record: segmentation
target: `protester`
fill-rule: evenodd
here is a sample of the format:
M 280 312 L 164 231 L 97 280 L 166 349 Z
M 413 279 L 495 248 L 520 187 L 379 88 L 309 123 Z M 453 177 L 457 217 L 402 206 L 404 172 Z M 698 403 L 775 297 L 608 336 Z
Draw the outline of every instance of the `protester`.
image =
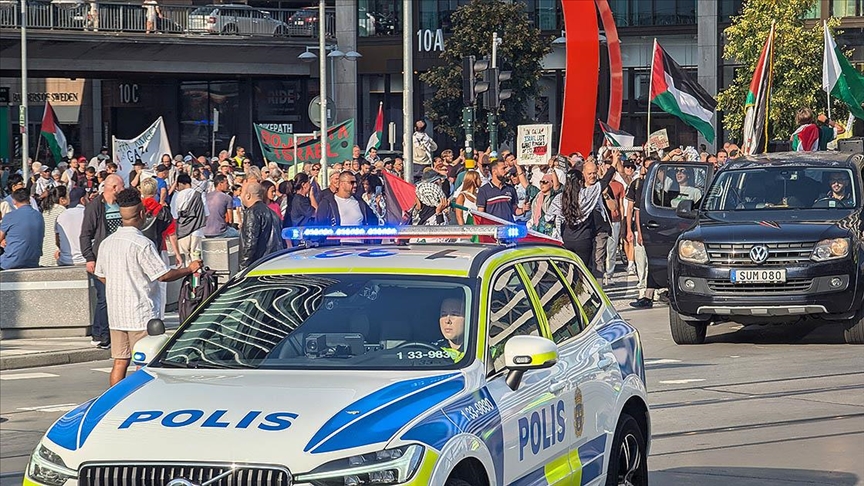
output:
M 47 196 L 42 200 L 41 208 L 44 221 L 44 230 L 42 244 L 42 253 L 39 262 L 39 266 L 45 267 L 57 265 L 56 252 L 56 245 L 55 226 L 58 216 L 66 211 L 66 206 L 69 202 L 66 186 L 60 185 L 51 188 L 48 192 Z
M 41 167 L 39 178 L 35 181 L 34 194 L 33 194 L 37 201 L 41 201 L 47 197 L 50 189 L 56 186 L 56 183 L 52 177 L 50 168 L 46 165 Z
M 221 174 L 216 174 L 212 180 L 216 189 L 206 194 L 206 204 L 209 214 L 206 219 L 206 224 L 204 230 L 204 237 L 228 238 L 239 237 L 239 232 L 232 226 L 233 222 L 233 208 L 234 210 L 233 198 L 227 193 L 228 189 L 228 178 Z
M 378 224 L 383 226 L 386 222 L 386 200 L 383 194 L 383 184 L 381 180 L 377 175 L 371 174 L 366 174 L 361 177 L 362 191 L 361 198 L 372 210 L 378 220 Z
M 199 270 L 203 263 L 199 260 L 191 261 L 186 268 L 170 269 L 161 258 L 151 240 L 144 236 L 141 229 L 145 221 L 147 212 L 136 189 L 128 188 L 117 193 L 116 200 L 122 220 L 122 226 L 102 242 L 102 250 L 97 260 L 94 273 L 107 289 L 106 294 L 111 336 L 111 355 L 114 361 L 109 381 L 111 387 L 125 377 L 135 344 L 147 335 L 147 324 L 150 319 L 163 318 L 163 302 L 158 283 L 177 280 Z
M 423 165 L 430 165 L 433 161 L 434 152 L 439 148 L 431 137 L 426 132 L 427 125 L 424 121 L 418 120 L 415 124 L 413 136 L 413 160 L 414 164 Z M 403 172 L 400 167 L 399 172 Z
M 270 179 L 265 179 L 261 184 L 264 191 L 264 196 L 263 200 L 264 204 L 274 212 L 281 221 L 283 217 L 279 205 L 276 201 L 277 198 L 276 193 L 277 193 L 275 184 Z
M 791 137 L 791 147 L 793 151 L 814 151 L 819 149 L 819 142 L 820 130 L 814 122 L 813 113 L 809 108 L 801 108 L 796 113 L 796 124 L 798 127 Z
M 527 224 L 528 228 L 551 237 L 556 234 L 554 219 L 551 221 L 547 218 L 553 202 L 555 198 L 561 191 L 561 185 L 559 181 L 555 170 L 548 170 L 542 177 L 540 181 L 540 189 L 529 200 L 530 208 L 530 218 Z
M 627 231 L 627 238 L 634 246 L 634 254 L 638 279 L 637 287 L 639 294 L 637 300 L 628 304 L 633 308 L 653 308 L 654 289 L 648 287 L 648 260 L 643 238 L 641 222 L 641 205 L 644 189 L 645 177 L 653 160 L 649 158 L 645 160 L 641 170 L 641 177 L 634 180 L 628 189 L 626 199 L 631 202 L 625 218 Z
M 176 224 L 169 207 L 159 204 L 155 195 L 158 185 L 154 178 L 145 178 L 140 185 L 140 191 L 143 204 L 148 216 L 148 221 L 141 229 L 143 234 L 151 240 L 160 254 L 170 246 L 178 266 L 182 266 L 183 263 L 176 232 Z
M 596 233 L 595 220 L 595 213 L 602 210 L 601 186 L 597 184 L 586 185 L 586 180 L 582 171 L 572 170 L 568 173 L 564 188 L 563 193 L 555 197 L 547 213 L 547 219 L 554 218 L 556 229 L 556 235 L 561 238 L 565 247 L 579 256 L 588 268 L 592 268 L 594 243 Z
M 294 191 L 294 195 L 291 201 L 291 207 L 289 213 L 292 227 L 302 227 L 314 223 L 315 215 L 318 205 L 316 197 L 308 174 L 300 172 L 296 175 L 293 181 Z
M 259 182 L 250 182 L 244 186 L 241 198 L 245 209 L 241 230 L 241 241 L 240 268 L 244 269 L 265 255 L 278 251 L 284 248 L 281 232 L 281 220 L 272 209 L 268 208 L 263 202 L 264 194 L 264 189 Z
M 322 198 L 316 213 L 316 220 L 319 224 L 337 226 L 362 226 L 377 225 L 378 218 L 369 206 L 360 198 L 356 195 L 355 188 L 358 183 L 356 176 L 349 171 L 343 171 L 338 177 L 338 186 L 336 192 L 332 197 Z
M 169 167 L 164 164 L 160 164 L 155 169 L 156 179 L 157 185 L 156 198 L 159 203 L 167 206 L 170 201 L 168 194 L 168 183 L 167 179 L 169 172 Z
M 180 251 L 184 261 L 188 265 L 191 261 L 200 259 L 201 242 L 204 237 L 204 229 L 209 212 L 204 201 L 204 195 L 192 188 L 192 180 L 190 174 L 180 173 L 177 179 L 178 192 L 173 195 L 171 202 L 171 213 L 177 224 L 177 236 Z
M 0 219 L 17 208 L 13 199 L 12 194 L 18 189 L 26 189 L 23 177 L 21 174 L 10 174 L 8 178 L 6 186 L 8 195 L 0 202 Z M 32 196 L 28 198 L 30 206 L 35 210 L 39 211 L 39 206 L 35 199 Z
M 417 185 L 415 190 L 416 198 L 415 205 L 412 212 L 412 219 L 411 224 L 415 225 L 440 226 L 448 224 L 449 201 L 440 186 L 433 181 L 424 181 Z
M 518 199 L 515 189 L 507 183 L 508 170 L 504 162 L 496 160 L 488 165 L 492 176 L 490 182 L 485 184 L 479 189 L 477 197 L 477 209 L 509 222 L 514 222 L 514 216 L 523 214 L 526 210 L 517 206 Z
M 480 177 L 478 172 L 474 170 L 469 170 L 465 175 L 460 189 L 456 193 L 454 198 L 455 202 L 454 212 L 456 220 L 459 225 L 473 224 L 473 217 L 469 212 L 477 209 L 477 195 L 480 185 Z M 462 208 L 467 210 L 466 212 Z
M 14 190 L 11 195 L 15 209 L 6 214 L 0 224 L 0 245 L 4 245 L 4 251 L 0 256 L 0 270 L 6 270 L 22 268 L 34 268 L 38 267 L 42 249 L 42 237 L 44 233 L 44 221 L 42 215 L 30 206 L 30 198 L 29 191 L 22 187 Z
M 819 137 L 818 150 L 823 151 L 828 150 L 828 144 L 833 141 L 846 132 L 846 128 L 841 124 L 829 119 L 824 113 L 820 113 L 817 118 L 817 124 L 819 132 Z
M 56 245 L 58 249 L 56 253 L 57 265 L 64 266 L 85 264 L 86 260 L 81 252 L 80 237 L 85 211 L 85 206 L 88 201 L 85 189 L 76 186 L 69 193 L 69 203 L 66 210 L 57 216 L 54 229 Z

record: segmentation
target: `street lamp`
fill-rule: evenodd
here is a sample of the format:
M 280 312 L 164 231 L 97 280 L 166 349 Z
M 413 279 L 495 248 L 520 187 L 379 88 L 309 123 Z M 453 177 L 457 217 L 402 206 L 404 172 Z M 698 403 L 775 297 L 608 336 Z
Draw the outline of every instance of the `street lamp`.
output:
M 363 57 L 359 52 L 352 50 L 345 52 L 339 50 L 338 45 L 332 45 L 330 46 L 325 46 L 325 50 L 330 51 L 326 56 L 330 61 L 330 65 L 331 89 L 333 93 L 334 103 L 336 100 L 335 77 L 335 59 L 342 59 L 354 62 Z M 308 47 L 306 47 L 306 51 L 297 56 L 302 62 L 311 63 L 318 59 L 319 56 Z
M 27 46 L 26 29 L 27 21 L 26 0 L 20 0 L 21 32 L 21 104 L 19 107 L 19 126 L 21 133 L 22 144 L 21 148 L 22 164 L 22 174 L 25 182 L 29 180 L 30 175 L 29 155 L 28 124 L 28 87 L 27 64 Z

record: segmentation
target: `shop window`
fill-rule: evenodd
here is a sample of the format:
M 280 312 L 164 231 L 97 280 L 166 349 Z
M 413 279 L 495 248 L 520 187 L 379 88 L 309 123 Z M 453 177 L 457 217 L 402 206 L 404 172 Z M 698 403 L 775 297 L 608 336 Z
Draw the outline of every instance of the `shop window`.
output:
M 213 122 L 213 109 L 219 110 L 219 130 L 216 134 L 216 147 L 227 147 L 232 134 L 241 133 L 242 129 L 239 123 L 239 110 L 238 106 L 239 84 L 233 81 L 226 82 L 194 82 L 182 83 L 180 87 L 181 110 L 180 117 L 180 148 L 185 152 L 196 154 L 210 153 Z
M 358 37 L 390 36 L 402 34 L 402 0 L 358 0 Z

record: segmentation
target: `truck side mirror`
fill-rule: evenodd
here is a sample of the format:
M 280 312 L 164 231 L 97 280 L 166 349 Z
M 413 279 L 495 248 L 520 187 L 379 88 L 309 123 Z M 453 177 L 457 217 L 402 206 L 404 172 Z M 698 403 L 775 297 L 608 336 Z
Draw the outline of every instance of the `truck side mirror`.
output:
M 696 219 L 697 215 L 693 208 L 695 203 L 691 200 L 682 200 L 678 205 L 676 209 L 676 215 L 681 218 L 686 219 Z

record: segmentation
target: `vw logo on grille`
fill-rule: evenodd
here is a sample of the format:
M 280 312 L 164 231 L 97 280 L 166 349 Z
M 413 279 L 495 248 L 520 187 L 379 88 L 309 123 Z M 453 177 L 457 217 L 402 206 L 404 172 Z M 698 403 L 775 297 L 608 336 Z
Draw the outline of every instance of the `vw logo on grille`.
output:
M 749 253 L 750 259 L 756 264 L 762 264 L 766 262 L 769 256 L 769 252 L 768 248 L 764 245 L 757 245 L 752 247 Z
M 167 483 L 167 486 L 196 486 L 196 484 L 189 481 L 183 478 L 175 478 L 177 479 L 173 479 Z

